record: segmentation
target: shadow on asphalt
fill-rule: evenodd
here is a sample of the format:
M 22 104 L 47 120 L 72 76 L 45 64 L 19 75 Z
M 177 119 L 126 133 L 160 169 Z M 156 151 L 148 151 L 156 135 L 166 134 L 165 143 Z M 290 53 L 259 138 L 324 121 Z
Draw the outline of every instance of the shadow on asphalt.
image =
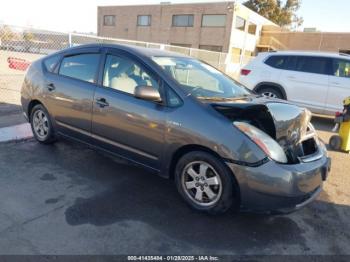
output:
M 211 216 L 191 210 L 179 196 L 172 181 L 166 180 L 155 175 L 142 172 L 130 168 L 127 173 L 112 172 L 110 176 L 115 176 L 116 182 L 110 186 L 105 191 L 90 198 L 77 198 L 75 204 L 68 208 L 65 213 L 67 223 L 74 226 L 85 224 L 91 224 L 97 226 L 103 226 L 130 220 L 142 222 L 177 240 L 192 243 L 203 248 L 228 249 L 232 247 L 244 249 L 252 245 L 268 245 L 266 239 L 274 243 L 294 242 L 299 245 L 305 241 L 301 236 L 302 232 L 296 223 L 287 217 L 276 217 L 244 213 L 237 214 L 229 213 L 219 216 Z M 120 176 L 129 176 L 119 183 Z

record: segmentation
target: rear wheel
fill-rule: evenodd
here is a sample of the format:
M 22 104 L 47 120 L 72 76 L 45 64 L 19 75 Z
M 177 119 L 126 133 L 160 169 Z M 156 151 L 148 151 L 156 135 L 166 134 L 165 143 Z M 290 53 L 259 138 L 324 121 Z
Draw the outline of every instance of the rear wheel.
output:
M 258 93 L 266 97 L 271 98 L 285 99 L 283 95 L 277 88 L 271 87 L 263 87 L 258 90 Z
M 236 184 L 232 174 L 226 165 L 220 160 L 214 156 L 205 152 L 196 151 L 185 154 L 179 161 L 177 164 L 175 172 L 175 180 L 179 193 L 192 208 L 212 214 L 216 214 L 223 213 L 229 209 L 234 203 L 237 208 L 239 201 L 238 192 Z
M 50 118 L 49 114 L 45 108 L 40 104 L 38 104 L 32 109 L 30 118 L 30 122 L 33 134 L 36 140 L 41 143 L 46 144 L 50 144 L 56 141 L 55 137 L 54 132 Z

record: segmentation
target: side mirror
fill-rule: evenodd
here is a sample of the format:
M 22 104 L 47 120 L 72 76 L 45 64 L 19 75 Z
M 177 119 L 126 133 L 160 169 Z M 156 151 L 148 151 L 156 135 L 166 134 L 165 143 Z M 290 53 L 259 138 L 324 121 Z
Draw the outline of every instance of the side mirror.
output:
M 162 100 L 159 91 L 154 88 L 155 87 L 149 86 L 145 86 L 139 85 L 141 86 L 137 86 L 134 91 L 134 96 L 137 98 L 150 101 L 157 102 L 161 102 Z

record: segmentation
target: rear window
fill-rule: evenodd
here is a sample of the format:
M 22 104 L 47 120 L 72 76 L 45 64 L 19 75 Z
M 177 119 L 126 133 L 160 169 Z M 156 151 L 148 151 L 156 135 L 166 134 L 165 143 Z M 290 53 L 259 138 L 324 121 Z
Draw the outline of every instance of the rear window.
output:
M 66 76 L 84 81 L 94 83 L 97 73 L 99 64 L 99 60 L 100 54 L 80 54 L 72 56 L 65 57 L 62 61 L 59 72 L 60 75 Z
M 44 65 L 47 71 L 51 72 L 55 72 L 54 71 L 60 59 L 60 55 L 57 55 L 49 57 L 44 60 Z

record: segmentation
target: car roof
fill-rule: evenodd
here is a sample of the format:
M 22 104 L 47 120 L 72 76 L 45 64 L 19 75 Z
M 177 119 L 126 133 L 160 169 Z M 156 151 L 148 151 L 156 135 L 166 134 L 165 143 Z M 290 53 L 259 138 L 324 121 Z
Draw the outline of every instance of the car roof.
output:
M 98 43 L 94 44 L 86 44 L 77 46 L 64 50 L 63 51 L 63 52 L 76 49 L 78 50 L 84 48 L 97 48 L 95 47 L 103 48 L 107 48 L 116 49 L 124 51 L 138 55 L 148 57 L 150 58 L 156 56 L 160 56 L 181 57 L 185 57 L 189 58 L 189 56 L 170 51 L 159 49 L 142 47 L 130 45 L 122 44 L 111 44 Z
M 272 55 L 276 54 L 281 55 L 292 55 L 311 56 L 328 57 L 333 58 L 350 59 L 350 55 L 346 54 L 342 54 L 329 52 L 313 51 L 278 51 L 274 52 L 266 52 L 262 54 L 268 55 Z

